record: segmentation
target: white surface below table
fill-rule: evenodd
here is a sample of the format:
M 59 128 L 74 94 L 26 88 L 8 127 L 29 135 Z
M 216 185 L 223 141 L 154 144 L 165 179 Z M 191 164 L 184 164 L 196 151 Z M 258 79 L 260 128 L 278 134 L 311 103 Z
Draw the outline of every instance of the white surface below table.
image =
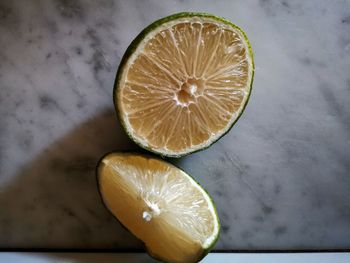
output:
M 8 252 L 0 253 L 0 262 L 33 263 L 61 262 L 68 263 L 86 263 L 103 262 L 148 263 L 157 262 L 144 253 L 40 253 Z M 247 263 L 269 263 L 274 262 L 285 263 L 350 263 L 350 253 L 211 253 L 200 262 L 205 263 L 219 263 L 224 262 Z

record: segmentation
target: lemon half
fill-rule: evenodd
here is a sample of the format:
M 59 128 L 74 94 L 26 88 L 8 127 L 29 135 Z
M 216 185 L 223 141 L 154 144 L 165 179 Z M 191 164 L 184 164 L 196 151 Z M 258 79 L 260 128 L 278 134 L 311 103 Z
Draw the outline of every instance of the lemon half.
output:
M 197 13 L 180 13 L 162 19 L 155 22 L 142 31 L 131 44 L 125 54 L 120 64 L 115 83 L 114 100 L 121 121 L 128 135 L 143 148 L 163 156 L 179 157 L 208 147 L 222 136 L 231 128 L 241 115 L 249 99 L 253 80 L 254 70 L 253 53 L 247 37 L 241 29 L 227 20 L 209 14 Z

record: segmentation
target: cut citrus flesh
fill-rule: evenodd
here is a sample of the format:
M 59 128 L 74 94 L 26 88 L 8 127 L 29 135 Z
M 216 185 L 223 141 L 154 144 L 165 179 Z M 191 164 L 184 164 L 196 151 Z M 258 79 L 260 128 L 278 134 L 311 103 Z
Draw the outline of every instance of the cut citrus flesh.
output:
M 98 167 L 98 180 L 101 196 L 108 209 L 116 216 L 119 221 L 137 237 L 144 242 L 150 254 L 166 262 L 196 262 L 207 253 L 216 241 L 219 233 L 219 220 L 214 205 L 209 196 L 191 177 L 178 168 L 162 160 L 152 157 L 130 153 L 111 153 L 103 158 Z
M 253 76 L 254 68 L 252 52 L 248 40 L 242 30 L 228 21 L 207 14 L 189 13 L 180 13 L 156 22 L 144 30 L 132 43 L 123 59 L 119 68 L 116 83 L 116 102 L 122 122 L 128 133 L 138 144 L 147 149 L 165 156 L 172 156 L 177 157 L 207 147 L 226 133 L 239 117 L 244 109 L 249 97 Z

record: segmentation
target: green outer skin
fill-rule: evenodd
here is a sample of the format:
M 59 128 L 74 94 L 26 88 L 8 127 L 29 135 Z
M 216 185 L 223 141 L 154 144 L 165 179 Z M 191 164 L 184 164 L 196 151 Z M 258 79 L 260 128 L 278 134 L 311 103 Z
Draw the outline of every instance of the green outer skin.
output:
M 157 157 L 156 155 L 152 154 L 148 154 L 140 153 L 132 151 L 113 151 L 105 154 L 101 157 L 96 166 L 96 177 L 98 192 L 100 196 L 102 202 L 107 209 L 112 215 L 121 225 L 126 230 L 131 233 L 128 228 L 119 221 L 119 220 L 112 212 L 104 201 L 101 191 L 100 187 L 99 178 L 99 169 L 101 162 L 111 154 L 131 154 L 145 157 L 150 158 L 154 158 L 159 160 L 163 162 L 180 170 L 186 174 L 196 182 L 199 187 L 205 191 L 205 192 L 208 196 L 214 208 L 215 213 L 218 221 L 218 233 L 216 237 L 208 248 L 204 249 L 202 254 L 201 254 L 197 260 L 197 262 L 198 262 L 204 258 L 212 249 L 215 245 L 220 235 L 221 230 L 221 226 L 220 219 L 218 215 L 216 206 L 211 196 L 208 191 L 201 186 L 193 177 L 180 168 L 175 165 Z M 144 245 L 147 252 L 150 256 L 160 261 L 165 262 L 166 262 L 157 255 L 153 254 L 152 251 L 148 250 L 147 246 L 146 245 L 143 241 L 139 239 Z
M 196 152 L 203 150 L 209 147 L 216 142 L 230 131 L 235 124 L 239 119 L 244 111 L 250 98 L 253 83 L 255 67 L 254 61 L 254 57 L 252 48 L 247 36 L 243 30 L 231 22 L 223 18 L 215 16 L 211 14 L 206 13 L 186 12 L 182 12 L 165 17 L 154 22 L 144 29 L 139 34 L 131 43 L 123 56 L 118 69 L 114 85 L 113 96 L 114 105 L 119 119 L 124 129 L 127 134 L 136 144 L 145 149 L 163 157 L 169 157 L 178 158 Z M 244 37 L 244 38 L 247 43 L 249 51 L 252 61 L 252 74 L 248 97 L 247 98 L 243 107 L 241 111 L 234 122 L 231 124 L 230 128 L 219 137 L 208 145 L 202 148 L 185 153 L 181 154 L 170 154 L 162 153 L 156 150 L 149 147 L 143 145 L 135 138 L 132 135 L 128 130 L 124 121 L 122 117 L 121 111 L 119 109 L 117 96 L 119 95 L 117 91 L 124 66 L 127 61 L 147 34 L 152 31 L 156 28 L 165 23 L 174 20 L 185 17 L 205 17 L 214 19 L 232 27 L 240 31 Z

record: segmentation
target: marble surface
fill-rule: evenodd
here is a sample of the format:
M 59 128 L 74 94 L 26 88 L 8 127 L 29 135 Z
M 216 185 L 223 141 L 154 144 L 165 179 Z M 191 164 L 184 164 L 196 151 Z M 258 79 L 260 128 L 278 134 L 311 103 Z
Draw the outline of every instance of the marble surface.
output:
M 0 248 L 140 248 L 141 244 L 118 224 L 102 205 L 97 192 L 94 169 L 99 158 L 108 151 L 137 148 L 123 133 L 114 113 L 112 99 L 112 88 L 117 67 L 127 46 L 140 30 L 156 19 L 180 11 L 205 11 L 225 17 L 240 26 L 247 32 L 255 51 L 256 75 L 251 99 L 245 112 L 235 127 L 223 138 L 207 150 L 173 161 L 191 174 L 210 191 L 217 205 L 222 224 L 222 234 L 215 248 L 220 250 L 231 249 L 335 249 L 350 248 L 350 1 L 274 1 L 270 0 L 250 1 L 172 1 L 50 0 L 12 1 L 0 0 Z

